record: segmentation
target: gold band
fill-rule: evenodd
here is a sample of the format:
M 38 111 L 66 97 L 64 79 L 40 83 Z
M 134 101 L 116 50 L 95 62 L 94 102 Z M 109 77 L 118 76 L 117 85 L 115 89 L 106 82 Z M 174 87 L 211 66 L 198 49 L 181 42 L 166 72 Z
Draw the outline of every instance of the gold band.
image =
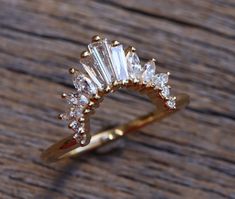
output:
M 71 135 L 63 139 L 50 147 L 42 153 L 41 157 L 44 161 L 49 162 L 54 162 L 63 158 L 66 158 L 76 156 L 86 152 L 94 150 L 100 147 L 110 143 L 148 124 L 153 122 L 158 121 L 178 111 L 186 106 L 189 102 L 189 96 L 185 94 L 180 94 L 176 96 L 176 100 L 177 108 L 173 110 L 168 109 L 163 106 L 157 106 L 157 110 L 146 115 L 140 117 L 123 125 L 121 125 L 105 131 L 99 132 L 93 135 L 89 144 L 82 147 L 76 142 L 75 138 Z M 156 103 L 157 105 L 161 104 L 160 103 Z

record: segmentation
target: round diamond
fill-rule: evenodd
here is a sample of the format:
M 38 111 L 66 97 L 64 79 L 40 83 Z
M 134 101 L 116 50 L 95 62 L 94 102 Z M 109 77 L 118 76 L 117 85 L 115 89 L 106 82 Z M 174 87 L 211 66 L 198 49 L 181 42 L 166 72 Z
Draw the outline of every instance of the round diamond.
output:
M 79 101 L 78 100 L 78 94 L 74 93 L 71 93 L 67 95 L 67 99 L 68 103 L 73 105 L 77 105 Z
M 168 98 L 170 95 L 170 90 L 168 86 L 164 86 L 163 88 L 162 86 L 161 94 L 163 97 Z
M 69 116 L 72 118 L 79 118 L 83 116 L 83 109 L 80 107 L 75 107 L 71 108 L 71 109 L 69 113 Z
M 85 129 L 84 124 L 85 123 L 80 123 L 74 120 L 75 121 L 73 121 L 69 124 L 70 128 L 71 128 L 77 133 L 84 131 L 84 127 Z
M 167 100 L 166 104 L 169 108 L 174 109 L 176 108 L 176 102 L 174 97 L 170 97 L 168 101 Z
M 160 74 L 156 74 L 154 77 L 154 83 L 157 88 L 162 88 L 168 81 L 168 74 L 162 73 L 158 73 Z

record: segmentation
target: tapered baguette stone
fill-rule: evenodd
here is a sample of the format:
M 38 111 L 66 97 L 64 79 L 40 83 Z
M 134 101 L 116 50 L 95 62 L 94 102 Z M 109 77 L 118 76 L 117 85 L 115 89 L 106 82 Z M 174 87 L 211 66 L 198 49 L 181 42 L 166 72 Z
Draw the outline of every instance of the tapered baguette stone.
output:
M 125 51 L 124 53 L 123 47 L 120 43 L 119 45 L 111 47 L 112 60 L 114 68 L 115 75 L 118 81 L 123 81 L 128 80 L 128 76 L 127 63 L 125 56 Z
M 84 69 L 87 73 L 91 79 L 97 86 L 101 91 L 104 87 L 106 83 L 103 79 L 102 76 L 99 71 L 98 67 L 99 67 L 97 63 L 93 57 L 94 56 L 87 56 L 85 57 L 80 59 L 80 63 L 81 63 Z
M 99 71 L 102 75 L 103 78 L 109 86 L 114 80 L 114 73 L 111 58 L 111 54 L 107 40 L 108 39 L 102 39 L 102 40 L 89 44 L 88 47 L 91 53 L 94 57 L 97 62 L 99 67 L 98 66 Z

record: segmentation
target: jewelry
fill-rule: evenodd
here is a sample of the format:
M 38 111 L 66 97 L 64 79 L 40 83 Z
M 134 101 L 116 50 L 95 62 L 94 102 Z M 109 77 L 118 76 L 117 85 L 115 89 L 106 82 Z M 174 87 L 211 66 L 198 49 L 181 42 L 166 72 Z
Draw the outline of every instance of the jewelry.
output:
M 73 130 L 73 134 L 63 139 L 50 147 L 42 153 L 42 159 L 48 162 L 53 162 L 66 157 L 70 157 L 76 155 L 96 149 L 104 145 L 112 142 L 131 132 L 140 128 L 148 124 L 161 119 L 174 113 L 184 107 L 189 103 L 189 96 L 185 94 L 181 94 L 176 96 L 171 96 L 170 89 L 172 88 L 167 84 L 170 73 L 156 73 L 156 60 L 152 59 L 143 65 L 141 64 L 134 47 L 129 47 L 124 51 L 123 45 L 116 41 L 109 43 L 107 39 L 98 36 L 94 36 L 91 43 L 88 46 L 88 50 L 81 53 L 80 65 L 79 68 L 72 68 L 68 70 L 73 77 L 73 83 L 77 91 L 72 93 L 67 94 L 63 93 L 62 96 L 67 101 L 70 106 L 69 110 L 64 113 L 59 115 L 59 118 L 70 121 L 68 127 Z M 126 124 L 101 132 L 96 133 L 92 137 L 89 128 L 89 119 L 103 99 L 109 93 L 114 92 L 121 88 L 125 88 L 137 91 L 148 96 L 151 101 L 156 105 L 156 110 L 132 121 Z

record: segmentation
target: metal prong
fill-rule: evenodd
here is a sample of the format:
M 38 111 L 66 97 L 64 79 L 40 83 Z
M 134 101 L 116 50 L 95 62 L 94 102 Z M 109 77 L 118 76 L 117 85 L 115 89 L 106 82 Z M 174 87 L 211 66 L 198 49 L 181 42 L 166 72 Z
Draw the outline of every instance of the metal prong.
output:
M 98 35 L 96 35 L 92 37 L 92 42 L 97 42 L 101 40 L 101 37 Z
M 90 55 L 90 52 L 86 50 L 87 51 L 83 51 L 80 56 L 82 58 L 84 58 Z
M 92 111 L 88 109 L 85 109 L 84 111 L 85 115 L 86 113 L 90 113 Z
M 62 93 L 61 95 L 61 99 L 62 97 L 63 99 L 67 97 L 67 94 L 66 93 Z
M 70 74 L 74 74 L 76 72 L 75 68 L 70 68 L 69 71 Z
M 135 84 L 139 83 L 139 80 L 135 78 L 133 81 Z
M 119 84 L 117 80 L 116 80 L 113 82 L 113 86 L 117 86 Z
M 84 122 L 85 120 L 85 118 L 81 117 L 80 119 L 79 117 L 79 122 Z
M 92 101 L 90 101 L 88 105 L 91 106 L 93 106 L 95 103 Z
M 63 114 L 62 113 L 58 115 L 58 119 L 62 120 L 63 118 Z
M 120 45 L 120 41 L 119 43 L 117 40 L 113 40 L 115 41 L 112 41 L 111 45 L 114 47 Z
M 167 72 L 167 75 L 170 76 L 172 74 L 169 72 Z
M 136 52 L 136 50 L 133 46 L 129 46 L 126 50 L 128 53 L 128 51 L 135 52 Z
M 108 85 L 105 89 L 106 92 L 110 92 L 111 91 L 111 87 L 109 86 Z
M 72 122 L 68 124 L 68 128 L 72 129 Z
M 156 60 L 157 59 L 153 58 L 150 60 L 156 63 Z
M 100 100 L 101 96 L 97 94 L 95 94 L 94 99 L 98 100 L 99 98 Z

